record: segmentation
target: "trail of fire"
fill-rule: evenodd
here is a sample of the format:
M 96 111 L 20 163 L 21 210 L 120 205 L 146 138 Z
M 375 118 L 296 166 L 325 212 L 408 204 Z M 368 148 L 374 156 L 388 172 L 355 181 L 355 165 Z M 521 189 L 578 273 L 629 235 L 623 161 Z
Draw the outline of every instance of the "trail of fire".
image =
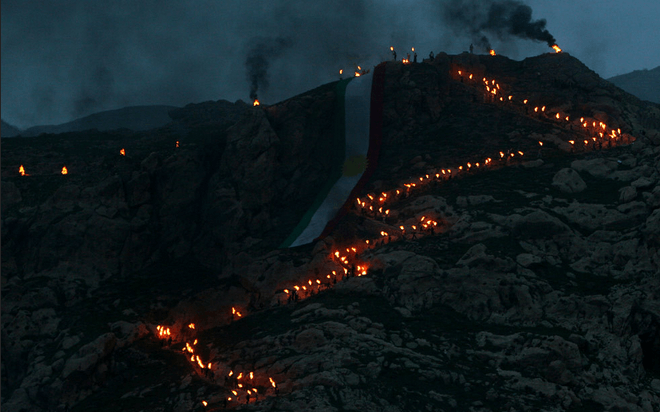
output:
M 284 293 L 289 296 L 289 301 L 304 298 L 329 287 L 344 278 L 366 276 L 369 270 L 369 264 L 360 260 L 359 255 L 366 250 L 397 239 L 403 240 L 408 236 L 414 239 L 427 233 L 434 234 L 434 230 L 439 224 L 438 220 L 423 215 L 413 224 L 396 224 L 399 230 L 381 230 L 378 237 L 356 241 L 356 245 L 336 249 L 329 258 L 340 266 L 340 271 L 333 270 L 331 274 L 302 281 L 290 288 L 283 289 Z M 355 205 L 359 212 L 371 214 L 373 218 L 381 218 L 384 222 L 390 215 L 390 209 L 384 209 L 384 204 L 408 197 L 413 189 L 418 190 L 426 187 L 433 182 L 440 182 L 459 176 L 465 170 L 470 170 L 493 164 L 493 158 L 489 157 L 481 162 L 466 162 L 465 168 L 461 165 L 451 169 L 445 168 L 434 174 L 428 173 L 389 191 L 383 191 L 379 195 L 367 194 L 364 200 L 357 198 Z M 224 398 L 229 402 L 238 402 L 243 395 L 247 401 L 248 396 L 256 397 L 260 390 L 265 393 L 265 388 L 258 389 L 255 385 L 248 385 L 242 371 L 236 377 L 232 368 L 225 379 L 225 387 L 231 395 Z M 193 343 L 186 341 L 181 351 L 190 355 L 191 364 L 201 372 L 213 376 L 212 362 L 205 364 L 195 350 L 198 340 L 194 339 Z M 523 158 L 524 152 L 514 150 L 499 151 L 499 157 L 495 156 L 502 163 L 507 162 L 517 154 Z M 158 325 L 156 329 L 160 339 L 171 341 L 173 337 L 169 327 Z M 485 90 L 497 91 L 501 89 L 500 85 L 494 80 L 483 78 Z M 608 126 L 602 122 L 597 125 L 593 120 L 592 125 L 594 130 L 602 130 L 599 135 L 603 138 Z M 608 134 L 613 140 L 621 137 L 621 129 L 612 129 Z M 244 315 L 232 305 L 232 319 L 239 319 Z M 277 394 L 278 388 L 274 380 L 269 376 L 268 381 Z M 188 323 L 188 330 L 197 331 L 195 323 Z M 251 383 L 255 378 L 254 371 L 247 373 Z M 584 129 L 589 125 L 584 118 L 580 118 L 580 124 L 584 123 Z M 513 96 L 509 95 L 507 102 L 514 103 Z M 234 389 L 226 388 L 230 383 L 234 383 Z M 558 112 L 554 118 L 562 120 Z M 571 147 L 575 144 L 575 140 L 570 140 Z M 589 144 L 589 140 L 584 139 L 585 146 Z M 525 99 L 522 103 L 526 105 L 529 100 Z M 539 140 L 539 146 L 543 147 L 543 142 Z M 542 106 L 541 112 L 545 111 L 546 107 Z M 472 73 L 468 77 L 472 79 Z M 570 121 L 567 115 L 566 121 Z
M 594 121 L 591 122 L 591 129 L 589 129 L 589 122 L 582 116 L 579 123 L 587 133 L 597 133 L 600 139 L 591 137 L 593 141 L 593 149 L 611 148 L 615 145 L 622 144 L 628 144 L 637 139 L 630 135 L 622 136 L 619 128 L 610 128 L 602 121 L 598 122 Z M 491 97 L 497 95 L 498 90 L 501 90 L 500 84 L 494 79 L 490 80 L 484 76 L 482 80 L 485 96 L 492 96 L 490 97 L 486 97 L 486 101 L 492 101 Z M 553 117 L 547 117 L 547 119 L 553 119 L 557 121 L 566 121 L 562 125 L 573 130 L 570 121 L 570 115 L 563 116 L 558 110 Z M 546 105 L 534 106 L 533 112 L 541 115 L 545 114 L 547 108 Z M 513 95 L 509 95 L 507 100 L 499 96 L 499 102 L 505 102 L 516 105 L 517 101 L 513 99 Z M 463 79 L 463 69 L 456 71 L 461 80 Z M 529 99 L 523 99 L 521 109 L 528 104 Z M 562 50 L 554 44 L 553 48 L 559 53 Z M 570 147 L 574 147 L 573 142 Z M 586 150 L 589 145 L 585 145 Z

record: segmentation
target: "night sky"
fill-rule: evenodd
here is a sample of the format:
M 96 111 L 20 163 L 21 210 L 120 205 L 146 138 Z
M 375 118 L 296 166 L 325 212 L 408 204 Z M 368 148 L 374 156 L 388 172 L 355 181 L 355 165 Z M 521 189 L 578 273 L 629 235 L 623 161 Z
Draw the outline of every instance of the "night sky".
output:
M 447 0 L 425 1 L 384 0 L 212 0 L 200 1 L 158 0 L 107 1 L 85 0 L 48 1 L 2 0 L 1 4 L 1 107 L 3 120 L 22 128 L 40 124 L 59 124 L 94 112 L 134 105 L 163 104 L 179 106 L 209 100 L 249 100 L 250 82 L 245 63 L 248 56 L 258 57 L 255 61 L 268 64 L 269 88 L 260 82 L 259 97 L 262 102 L 273 103 L 338 78 L 339 68 L 351 73 L 357 64 L 368 68 L 391 57 L 389 47 L 394 46 L 402 57 L 413 45 L 422 58 L 433 52 L 460 53 L 468 48 L 478 30 L 448 21 L 447 7 L 459 8 L 478 27 L 489 4 L 517 5 L 513 0 Z M 547 19 L 546 28 L 564 50 L 577 57 L 605 78 L 644 68 L 650 69 L 660 65 L 660 0 L 601 1 L 571 0 L 525 0 L 524 4 L 532 6 L 532 20 Z M 484 32 L 497 52 L 516 60 L 551 51 L 545 43 L 517 38 L 501 32 Z

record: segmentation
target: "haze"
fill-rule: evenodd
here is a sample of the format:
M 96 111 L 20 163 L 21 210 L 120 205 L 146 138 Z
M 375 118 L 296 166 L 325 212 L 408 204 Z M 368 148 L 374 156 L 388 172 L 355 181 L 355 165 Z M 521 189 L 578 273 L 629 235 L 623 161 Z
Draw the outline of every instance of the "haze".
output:
M 358 65 L 370 67 L 391 57 L 389 47 L 393 45 L 402 57 L 413 45 L 423 59 L 430 51 L 456 53 L 467 50 L 472 40 L 468 32 L 459 33 L 443 17 L 442 9 L 451 1 L 356 0 L 274 1 L 238 0 L 181 2 L 172 0 L 124 1 L 107 2 L 86 0 L 59 2 L 6 0 L 1 3 L 2 58 L 1 69 L 2 119 L 21 128 L 42 124 L 58 124 L 95 112 L 135 105 L 165 104 L 178 106 L 209 100 L 249 100 L 250 86 L 245 64 L 247 55 L 258 43 L 278 38 L 286 39 L 289 45 L 268 59 L 269 87 L 258 91 L 261 102 L 274 103 L 338 78 L 339 68 L 349 73 Z M 605 78 L 631 71 L 660 65 L 660 44 L 657 40 L 660 2 L 652 0 L 620 2 L 608 0 L 596 2 L 559 0 L 555 1 L 530 0 L 523 2 L 533 8 L 533 19 L 547 19 L 547 28 L 559 45 Z M 499 54 L 518 59 L 551 51 L 545 43 L 514 38 L 491 36 L 490 41 Z

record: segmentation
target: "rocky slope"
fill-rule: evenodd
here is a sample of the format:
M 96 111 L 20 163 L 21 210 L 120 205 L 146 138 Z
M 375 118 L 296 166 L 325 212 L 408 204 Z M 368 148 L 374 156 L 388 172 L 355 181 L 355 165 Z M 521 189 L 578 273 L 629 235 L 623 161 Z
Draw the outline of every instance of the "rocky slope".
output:
M 660 408 L 660 134 L 660 107 L 642 101 L 609 84 L 568 54 L 547 54 L 516 63 L 502 56 L 442 55 L 419 64 L 386 63 L 383 145 L 377 171 L 362 197 L 389 192 L 388 217 L 355 209 L 322 242 L 290 250 L 276 249 L 310 205 L 331 169 L 326 158 L 335 108 L 333 83 L 273 106 L 253 108 L 242 103 L 210 102 L 178 109 L 168 127 L 141 133 L 74 133 L 4 142 L 2 173 L 2 404 L 6 410 L 212 410 L 227 407 L 249 410 L 285 410 L 650 411 Z M 622 133 L 598 138 L 599 122 Z M 169 328 L 172 340 L 159 339 L 158 324 Z M 483 79 L 497 83 L 498 96 L 486 91 Z M 433 229 L 412 229 L 428 219 L 439 222 Z M 20 163 L 30 176 L 17 176 Z M 441 178 L 450 167 L 454 179 Z

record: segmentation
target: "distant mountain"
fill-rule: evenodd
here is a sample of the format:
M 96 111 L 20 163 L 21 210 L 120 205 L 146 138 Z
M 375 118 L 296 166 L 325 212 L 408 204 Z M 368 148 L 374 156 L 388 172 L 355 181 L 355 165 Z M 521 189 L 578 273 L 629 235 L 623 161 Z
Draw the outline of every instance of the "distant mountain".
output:
M 660 103 L 660 66 L 659 66 L 651 70 L 638 70 L 625 74 L 613 77 L 608 80 L 617 86 L 641 99 L 657 103 Z
M 97 129 L 100 131 L 106 131 L 120 129 L 124 128 L 136 131 L 147 130 L 163 126 L 172 121 L 168 111 L 178 108 L 173 106 L 157 105 L 152 106 L 135 106 L 100 112 L 69 122 L 58 125 L 53 125 L 35 126 L 25 130 L 22 134 L 24 136 L 35 136 L 45 133 L 61 133 Z
M 16 128 L 3 120 L 1 122 L 1 126 L 0 133 L 2 138 L 15 137 L 21 133 L 20 129 Z

